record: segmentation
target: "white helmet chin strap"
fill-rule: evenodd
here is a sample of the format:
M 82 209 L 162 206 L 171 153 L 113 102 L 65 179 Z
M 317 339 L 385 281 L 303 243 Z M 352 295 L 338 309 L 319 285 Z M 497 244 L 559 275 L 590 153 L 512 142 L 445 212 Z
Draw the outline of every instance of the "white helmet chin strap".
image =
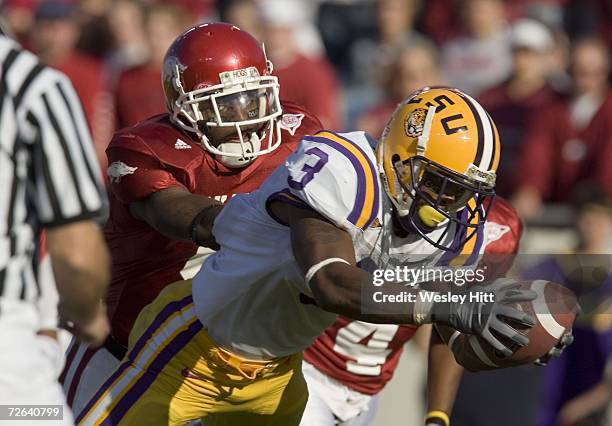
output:
M 381 148 L 378 161 L 380 166 L 382 180 L 387 193 L 399 216 L 402 217 L 408 215 L 413 201 L 412 196 L 405 200 L 403 198 L 404 190 L 403 188 L 397 179 L 395 180 L 396 190 L 399 199 L 394 199 L 389 190 L 389 183 L 384 172 L 383 163 L 383 151 Z M 424 155 L 429 139 L 432 123 L 436 110 L 436 106 L 429 106 L 425 119 L 422 134 L 418 137 L 416 150 L 418 155 Z
M 417 146 L 416 150 L 418 155 L 424 155 L 426 150 L 430 135 L 432 123 L 436 109 L 436 106 L 429 106 L 424 123 L 423 130 L 417 141 Z

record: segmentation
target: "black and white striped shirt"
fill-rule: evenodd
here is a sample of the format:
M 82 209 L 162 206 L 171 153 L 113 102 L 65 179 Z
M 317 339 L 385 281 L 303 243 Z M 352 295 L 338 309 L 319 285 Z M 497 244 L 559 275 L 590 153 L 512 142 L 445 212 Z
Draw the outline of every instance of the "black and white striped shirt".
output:
M 0 302 L 35 301 L 39 293 L 32 266 L 32 258 L 38 230 L 102 215 L 105 210 L 106 198 L 101 181 L 101 175 L 90 135 L 79 100 L 68 78 L 61 73 L 41 64 L 36 56 L 25 50 L 12 40 L 0 35 Z

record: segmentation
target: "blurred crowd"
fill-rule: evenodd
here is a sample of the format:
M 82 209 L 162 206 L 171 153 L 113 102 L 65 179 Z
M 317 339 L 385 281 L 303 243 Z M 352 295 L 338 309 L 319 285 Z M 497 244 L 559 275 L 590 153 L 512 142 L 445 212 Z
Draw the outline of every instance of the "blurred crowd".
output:
M 166 110 L 160 82 L 162 58 L 171 41 L 187 27 L 199 22 L 220 20 L 233 23 L 263 41 L 281 85 L 281 99 L 299 102 L 319 117 L 326 128 L 337 130 L 364 130 L 378 138 L 397 103 L 417 88 L 429 85 L 453 85 L 479 100 L 499 127 L 503 151 L 496 192 L 510 200 L 526 221 L 545 223 L 551 205 L 564 205 L 574 212 L 566 225 L 576 224 L 574 253 L 610 253 L 612 237 L 612 100 L 610 77 L 612 37 L 612 2 L 608 0 L 169 0 L 4 0 L 1 4 L 3 26 L 26 47 L 71 78 L 84 106 L 103 169 L 106 161 L 104 151 L 114 131 Z M 596 333 L 598 370 L 581 388 L 542 404 L 568 418 L 577 417 L 575 399 L 596 391 L 607 357 L 612 351 L 611 320 Z M 557 367 L 556 378 L 571 376 L 582 362 L 577 348 L 575 358 Z M 612 287 L 609 264 L 601 281 Z M 554 383 L 548 386 L 561 392 L 562 384 Z M 541 425 L 555 424 L 554 420 L 541 420 Z
M 1 6 L 5 27 L 24 45 L 39 55 L 44 61 L 69 75 L 81 97 L 103 166 L 105 162 L 104 149 L 113 131 L 164 111 L 159 71 L 165 50 L 176 35 L 193 23 L 217 20 L 232 22 L 263 40 L 281 83 L 281 97 L 302 104 L 318 116 L 326 127 L 338 130 L 365 130 L 377 138 L 398 101 L 420 86 L 440 84 L 456 86 L 480 100 L 500 129 L 504 150 L 498 181 L 498 193 L 510 199 L 525 219 L 538 219 L 547 203 L 571 203 L 577 187 L 585 182 L 611 195 L 612 189 L 612 121 L 606 118 L 612 111 L 612 99 L 609 91 L 612 36 L 612 4 L 605 0 L 338 0 L 334 1 L 280 0 L 5 0 Z

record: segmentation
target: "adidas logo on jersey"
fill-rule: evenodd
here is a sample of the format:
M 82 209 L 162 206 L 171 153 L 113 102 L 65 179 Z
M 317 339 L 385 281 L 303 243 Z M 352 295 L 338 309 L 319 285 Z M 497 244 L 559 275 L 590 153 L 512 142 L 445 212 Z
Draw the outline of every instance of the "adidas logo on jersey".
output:
M 174 148 L 178 150 L 191 149 L 192 147 L 188 144 L 180 139 L 177 139 L 175 143 Z

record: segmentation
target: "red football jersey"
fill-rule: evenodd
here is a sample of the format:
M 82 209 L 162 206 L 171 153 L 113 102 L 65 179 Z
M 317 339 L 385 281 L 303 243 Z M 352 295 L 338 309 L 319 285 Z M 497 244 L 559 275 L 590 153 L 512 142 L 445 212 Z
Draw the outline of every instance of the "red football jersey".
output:
M 322 127 L 318 119 L 305 110 L 295 104 L 283 102 L 282 106 L 284 115 L 279 119 L 282 144 L 274 152 L 259 157 L 245 168 L 237 169 L 228 168 L 219 162 L 186 132 L 172 125 L 167 114 L 155 116 L 132 127 L 117 132 L 107 149 L 110 184 L 110 217 L 105 227 L 104 233 L 112 256 L 112 278 L 107 297 L 107 301 L 113 336 L 126 346 L 129 333 L 137 316 L 143 307 L 152 302 L 165 286 L 185 278 L 182 274 L 188 261 L 195 256 L 198 248 L 195 244 L 172 240 L 162 235 L 146 223 L 133 217 L 129 211 L 129 204 L 160 190 L 171 187 L 182 187 L 195 194 L 210 196 L 224 202 L 234 194 L 253 192 L 297 146 L 303 135 L 317 133 Z
M 415 334 L 417 327 L 409 325 L 374 324 L 338 317 L 335 323 L 326 329 L 304 353 L 304 359 L 322 372 L 352 389 L 365 394 L 374 395 L 381 391 L 385 385 L 392 377 L 399 360 L 404 344 Z M 485 242 L 480 250 L 486 254 L 511 255 L 517 252 L 522 229 L 521 222 L 513 208 L 500 197 L 496 197 L 483 230 L 486 235 Z M 498 257 L 494 257 L 496 268 L 495 274 L 503 274 L 502 265 L 507 269 L 511 262 L 500 262 Z M 504 260 L 512 256 L 499 256 Z M 487 269 L 492 266 L 487 262 Z

